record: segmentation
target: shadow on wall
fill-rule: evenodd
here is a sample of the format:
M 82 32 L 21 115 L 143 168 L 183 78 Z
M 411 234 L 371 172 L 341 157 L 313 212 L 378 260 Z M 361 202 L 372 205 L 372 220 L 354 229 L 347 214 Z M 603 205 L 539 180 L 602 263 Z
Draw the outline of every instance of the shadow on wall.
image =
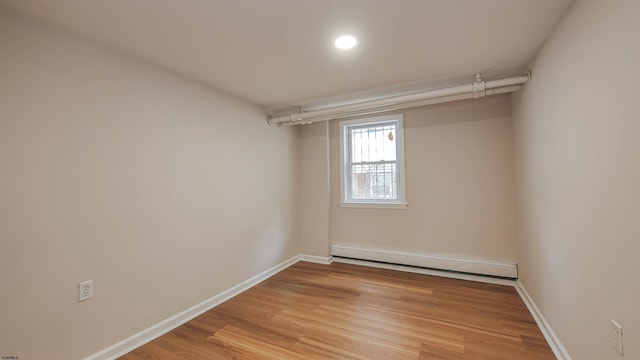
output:
M 493 119 L 503 117 L 511 116 L 510 105 L 510 94 L 485 97 L 480 99 L 472 99 L 432 105 L 404 110 L 405 117 L 404 128 L 406 129 L 435 126 L 449 125 L 466 122 Z

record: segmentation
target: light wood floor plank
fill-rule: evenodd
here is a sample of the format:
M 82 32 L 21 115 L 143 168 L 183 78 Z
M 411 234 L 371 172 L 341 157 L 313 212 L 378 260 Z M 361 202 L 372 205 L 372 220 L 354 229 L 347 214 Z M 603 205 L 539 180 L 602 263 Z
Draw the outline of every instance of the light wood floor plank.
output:
M 120 358 L 124 360 L 183 359 L 366 359 L 396 359 L 400 360 L 429 359 L 453 360 L 472 359 L 510 360 L 515 359 L 556 359 L 514 287 L 488 284 L 339 263 L 328 265 L 299 262 L 249 290 Z

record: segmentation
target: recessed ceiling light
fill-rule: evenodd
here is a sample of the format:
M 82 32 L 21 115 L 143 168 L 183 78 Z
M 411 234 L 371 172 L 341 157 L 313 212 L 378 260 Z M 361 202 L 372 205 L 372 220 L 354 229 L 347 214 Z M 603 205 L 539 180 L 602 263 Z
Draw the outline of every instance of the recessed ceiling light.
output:
M 348 35 L 344 35 L 346 36 L 341 36 L 336 39 L 334 44 L 337 48 L 342 49 L 350 49 L 354 47 L 356 45 L 357 41 L 355 37 Z

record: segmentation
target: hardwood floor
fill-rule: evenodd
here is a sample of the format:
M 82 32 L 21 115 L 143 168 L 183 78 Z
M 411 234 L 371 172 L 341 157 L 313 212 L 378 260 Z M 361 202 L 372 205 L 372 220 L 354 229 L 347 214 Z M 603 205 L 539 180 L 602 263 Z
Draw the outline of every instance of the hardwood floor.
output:
M 521 299 L 512 287 L 459 280 L 337 263 L 326 265 L 299 262 L 249 290 L 120 358 L 125 360 L 154 359 L 431 359 L 453 360 L 458 359 L 556 359 Z

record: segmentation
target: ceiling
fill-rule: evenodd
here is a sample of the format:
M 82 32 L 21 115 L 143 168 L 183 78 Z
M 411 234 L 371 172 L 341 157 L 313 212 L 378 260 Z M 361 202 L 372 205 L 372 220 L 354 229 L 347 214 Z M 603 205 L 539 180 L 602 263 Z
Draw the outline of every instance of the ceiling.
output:
M 288 106 L 308 106 L 335 103 L 350 97 L 376 97 L 383 93 L 398 93 L 472 77 L 474 73 L 510 75 L 523 71 L 566 10 L 572 0 L 0 0 L 0 8 L 15 14 L 53 25 L 197 80 L 257 104 L 273 109 Z M 359 38 L 357 46 L 350 51 L 338 50 L 333 45 L 334 38 L 346 32 Z

